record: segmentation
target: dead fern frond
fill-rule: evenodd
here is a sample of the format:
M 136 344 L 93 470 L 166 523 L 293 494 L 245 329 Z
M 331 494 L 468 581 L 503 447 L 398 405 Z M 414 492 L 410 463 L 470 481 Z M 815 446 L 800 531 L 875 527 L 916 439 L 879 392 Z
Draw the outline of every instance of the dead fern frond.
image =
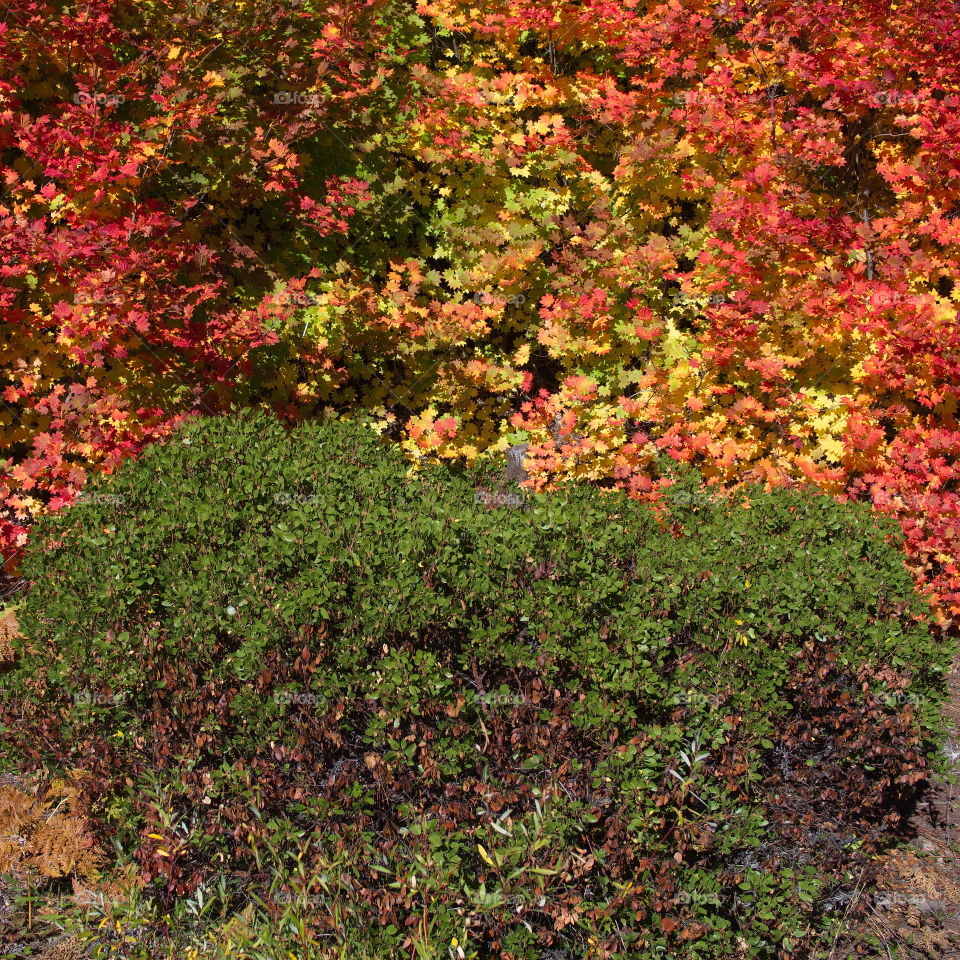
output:
M 95 878 L 103 859 L 92 848 L 85 819 L 69 814 L 54 816 L 43 823 L 30 840 L 28 850 L 31 865 L 43 876 L 52 879 L 75 876 L 88 880 Z
M 11 785 L 0 785 L 0 872 L 29 873 L 51 879 L 74 877 L 84 881 L 94 881 L 103 861 L 90 836 L 87 820 L 79 808 L 77 787 L 68 781 L 55 780 L 42 796 Z
M 16 615 L 14 610 L 8 609 L 0 614 L 0 663 L 13 660 L 15 656 L 12 644 L 13 639 L 19 635 L 19 627 Z

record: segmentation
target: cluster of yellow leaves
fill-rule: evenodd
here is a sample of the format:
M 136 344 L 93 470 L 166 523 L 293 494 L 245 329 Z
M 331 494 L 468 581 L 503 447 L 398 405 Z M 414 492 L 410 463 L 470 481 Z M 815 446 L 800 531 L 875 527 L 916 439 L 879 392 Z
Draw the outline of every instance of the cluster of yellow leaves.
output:
M 663 455 L 698 466 L 711 484 L 814 484 L 833 493 L 862 496 L 861 478 L 891 471 L 899 431 L 955 430 L 960 378 L 960 218 L 956 218 L 955 104 L 960 88 L 943 73 L 944 53 L 919 43 L 912 12 L 903 7 L 879 29 L 798 5 L 745 4 L 736 16 L 719 0 L 688 5 L 597 2 L 581 6 L 518 0 L 432 0 L 417 9 L 444 37 L 439 68 L 416 67 L 424 96 L 403 134 L 393 140 L 390 174 L 369 171 L 374 194 L 410 198 L 427 247 L 369 278 L 340 265 L 327 286 L 329 320 L 315 328 L 319 361 L 303 373 L 302 396 L 371 409 L 414 456 L 472 459 L 526 441 L 530 485 L 539 488 L 571 478 L 611 479 L 637 496 L 656 498 L 662 486 L 654 463 Z

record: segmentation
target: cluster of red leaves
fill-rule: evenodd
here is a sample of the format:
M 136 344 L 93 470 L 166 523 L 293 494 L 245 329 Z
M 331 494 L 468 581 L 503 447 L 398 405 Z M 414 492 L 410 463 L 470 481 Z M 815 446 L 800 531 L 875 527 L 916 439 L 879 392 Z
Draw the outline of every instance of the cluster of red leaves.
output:
M 30 0 L 4 12 L 0 26 L 0 388 L 6 465 L 0 481 L 0 539 L 8 556 L 22 544 L 30 516 L 71 501 L 90 469 L 106 469 L 168 431 L 178 416 L 266 397 L 286 413 L 328 405 L 381 411 L 413 452 L 464 458 L 526 440 L 534 487 L 574 477 L 613 482 L 646 499 L 662 495 L 654 464 L 661 454 L 699 467 L 716 485 L 813 483 L 840 496 L 863 499 L 901 520 L 916 576 L 946 618 L 960 614 L 960 501 L 953 482 L 960 431 L 960 285 L 960 33 L 954 4 L 880 0 L 579 0 L 269 2 L 221 11 L 206 3 Z M 360 209 L 371 211 L 373 240 L 345 236 Z
M 349 123 L 364 90 L 383 79 L 376 67 L 356 71 L 355 48 L 375 42 L 375 30 L 359 26 L 372 0 L 321 16 L 278 1 L 224 12 L 204 3 L 137 5 L 117 0 L 98 0 L 78 6 L 41 0 L 5 7 L 0 24 L 0 389 L 4 464 L 0 473 L 0 546 L 9 558 L 21 547 L 31 515 L 73 501 L 91 468 L 106 470 L 170 430 L 181 414 L 221 409 L 250 371 L 253 352 L 276 341 L 273 325 L 297 307 L 296 300 L 281 295 L 291 271 L 281 268 L 281 258 L 295 253 L 299 235 L 326 238 L 344 232 L 367 191 L 363 182 L 328 171 L 299 152 L 299 143 L 315 144 L 332 122 Z M 274 89 L 263 80 L 267 61 L 277 70 Z
M 960 533 L 952 484 L 957 440 L 960 273 L 960 75 L 957 6 L 882 0 L 741 0 L 641 3 L 588 0 L 578 4 L 495 0 L 478 5 L 442 0 L 420 5 L 424 12 L 485 50 L 463 66 L 455 89 L 467 90 L 466 75 L 492 92 L 451 140 L 453 92 L 437 90 L 433 111 L 424 110 L 424 136 L 441 166 L 472 158 L 462 132 L 475 144 L 488 122 L 481 114 L 509 93 L 518 100 L 516 136 L 501 137 L 502 158 L 509 170 L 560 169 L 580 205 L 553 221 L 533 255 L 548 266 L 510 284 L 538 290 L 528 343 L 549 357 L 535 367 L 510 425 L 528 432 L 537 484 L 568 476 L 612 477 L 640 496 L 657 496 L 650 465 L 658 452 L 702 467 L 712 482 L 814 483 L 840 495 L 862 498 L 902 521 L 916 574 L 946 617 L 960 613 Z M 694 316 L 664 307 L 664 285 L 696 307 Z M 576 180 L 602 173 L 602 183 L 583 202 Z M 487 151 L 481 160 L 489 173 L 499 158 Z M 490 80 L 490 66 L 504 65 L 500 80 Z M 544 123 L 521 122 L 537 108 Z

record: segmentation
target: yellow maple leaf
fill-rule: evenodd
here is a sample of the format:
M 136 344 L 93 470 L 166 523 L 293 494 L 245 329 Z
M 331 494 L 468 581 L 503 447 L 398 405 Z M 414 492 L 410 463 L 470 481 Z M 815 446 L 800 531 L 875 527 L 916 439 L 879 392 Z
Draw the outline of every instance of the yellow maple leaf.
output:
M 822 437 L 819 444 L 820 448 L 827 459 L 835 463 L 841 463 L 845 452 L 844 444 L 838 439 L 831 437 Z

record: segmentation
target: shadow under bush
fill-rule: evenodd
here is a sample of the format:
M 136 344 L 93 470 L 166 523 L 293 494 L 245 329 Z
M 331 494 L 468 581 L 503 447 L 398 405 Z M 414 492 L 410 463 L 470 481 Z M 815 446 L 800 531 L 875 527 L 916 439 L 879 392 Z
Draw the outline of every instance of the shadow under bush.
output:
M 661 518 L 619 494 L 571 485 L 510 510 L 478 503 L 475 474 L 432 466 L 410 476 L 404 459 L 359 422 L 312 424 L 289 431 L 265 415 L 198 420 L 97 486 L 74 509 L 38 523 L 23 573 L 34 585 L 23 604 L 17 666 L 0 679 L 3 736 L 11 765 L 79 769 L 104 833 L 136 859 L 152 897 L 169 907 L 218 875 L 228 875 L 239 907 L 253 896 L 268 916 L 296 896 L 308 898 L 310 937 L 355 956 L 403 956 L 428 943 L 480 957 L 676 957 L 799 956 L 849 903 L 850 894 L 929 776 L 949 651 L 927 625 L 892 529 L 861 508 L 807 493 L 752 490 Z M 289 854 L 288 876 L 273 868 Z

